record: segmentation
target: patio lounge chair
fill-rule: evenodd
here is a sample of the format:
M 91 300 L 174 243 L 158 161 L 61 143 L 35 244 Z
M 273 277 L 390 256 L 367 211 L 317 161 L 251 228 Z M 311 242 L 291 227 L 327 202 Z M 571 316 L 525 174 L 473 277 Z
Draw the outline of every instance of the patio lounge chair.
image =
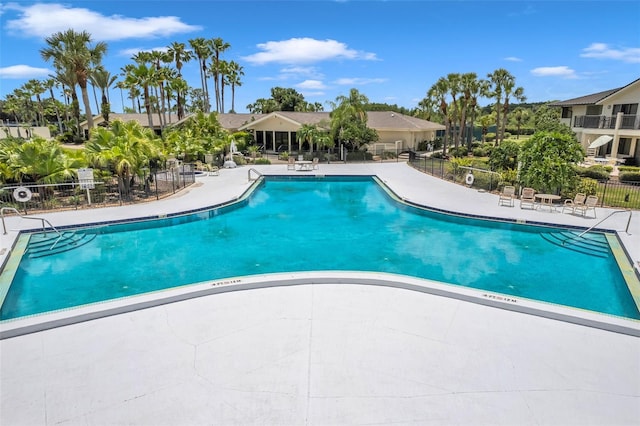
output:
M 522 193 L 520 199 L 520 207 L 521 209 L 527 207 L 532 208 L 530 209 L 535 209 L 535 190 L 532 188 L 526 187 L 522 189 Z
M 565 209 L 570 210 L 572 213 L 575 212 L 575 208 L 578 206 L 584 205 L 587 196 L 583 193 L 577 193 L 574 198 L 575 199 L 569 199 L 565 200 L 562 211 L 564 213 Z
M 315 169 L 319 169 L 319 159 L 318 157 L 314 157 L 312 161 L 312 169 L 317 170 Z
M 504 205 L 512 207 L 514 206 L 515 192 L 515 186 L 507 185 L 503 187 L 502 191 L 499 196 L 498 205 Z
M 288 158 L 287 169 L 288 170 L 295 170 L 295 158 L 291 156 Z
M 576 205 L 573 210 L 576 213 L 578 213 L 585 217 L 588 210 L 593 210 L 594 214 L 594 218 L 597 218 L 595 209 L 598 201 L 598 197 L 594 195 L 589 195 L 586 199 L 583 205 Z

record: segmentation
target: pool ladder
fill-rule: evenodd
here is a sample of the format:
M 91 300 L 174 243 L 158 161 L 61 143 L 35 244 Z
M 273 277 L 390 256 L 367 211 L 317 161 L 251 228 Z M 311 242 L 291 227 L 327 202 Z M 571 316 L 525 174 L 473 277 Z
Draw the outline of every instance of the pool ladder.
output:
M 248 181 L 251 182 L 252 180 L 258 180 L 259 178 L 263 176 L 260 172 L 253 168 L 250 168 L 248 171 Z M 258 176 L 254 179 L 252 177 L 251 173 L 252 171 Z
M 12 211 L 14 212 L 23 219 L 40 220 L 42 224 L 42 229 L 46 237 L 47 229 L 44 224 L 46 223 L 58 236 L 54 243 L 48 250 L 52 250 L 58 243 L 63 236 L 48 220 L 43 218 L 30 216 L 26 216 L 20 213 L 16 208 L 10 207 L 2 207 L 0 210 L 0 214 L 2 222 L 3 228 L 3 234 L 6 235 L 7 234 L 7 230 L 5 222 L 5 211 Z
M 626 225 L 625 232 L 630 236 L 629 228 L 632 216 L 632 209 L 627 209 L 625 210 L 616 210 L 612 212 L 604 218 L 598 222 L 576 236 L 565 240 L 562 243 L 563 247 L 566 243 L 570 243 L 573 241 L 583 237 L 586 234 L 608 219 L 612 216 L 618 213 L 629 213 L 629 217 Z

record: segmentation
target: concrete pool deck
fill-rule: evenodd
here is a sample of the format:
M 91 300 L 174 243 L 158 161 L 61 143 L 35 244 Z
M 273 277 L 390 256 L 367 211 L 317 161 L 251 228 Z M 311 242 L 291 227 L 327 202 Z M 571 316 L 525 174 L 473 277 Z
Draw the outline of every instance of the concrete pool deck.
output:
M 0 341 L 0 424 L 287 424 L 399 424 L 612 425 L 636 424 L 640 418 L 640 338 L 445 297 L 395 288 L 350 284 L 309 284 L 216 294 L 63 327 Z M 286 172 L 286 165 L 252 166 L 263 174 L 375 174 L 397 194 L 409 201 L 444 210 L 494 217 L 586 227 L 594 225 L 609 212 L 598 208 L 598 220 L 565 214 L 498 206 L 497 196 L 445 182 L 413 170 L 404 163 L 371 164 L 322 164 L 316 172 Z M 247 167 L 221 170 L 220 176 L 200 177 L 197 184 L 165 200 L 132 206 L 41 214 L 56 226 L 159 215 L 214 205 L 239 197 L 250 185 Z M 636 268 L 640 259 L 640 213 L 634 211 L 629 234 L 618 233 Z M 5 258 L 19 230 L 38 222 L 7 217 L 9 234 L 0 239 Z M 617 214 L 598 227 L 624 231 L 629 215 Z

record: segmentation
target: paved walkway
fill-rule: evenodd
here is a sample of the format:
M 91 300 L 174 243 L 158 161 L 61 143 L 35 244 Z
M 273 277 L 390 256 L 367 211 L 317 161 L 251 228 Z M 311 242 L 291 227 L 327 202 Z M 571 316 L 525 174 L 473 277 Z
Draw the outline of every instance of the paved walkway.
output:
M 0 341 L 0 425 L 92 424 L 179 425 L 215 424 L 314 425 L 368 424 L 501 425 L 631 425 L 640 422 L 640 338 L 430 294 L 380 286 L 360 285 L 352 278 L 343 282 L 265 288 L 212 295 L 16 337 Z M 400 162 L 362 165 L 322 164 L 316 174 L 376 174 L 401 197 L 437 208 L 489 216 L 591 227 L 598 219 L 497 206 L 497 196 L 427 177 Z M 248 166 L 197 179 L 199 183 L 169 199 L 147 204 L 87 211 L 50 213 L 46 217 L 56 226 L 163 214 L 213 205 L 237 197 L 249 187 Z M 630 234 L 619 234 L 637 268 L 640 248 L 632 235 L 640 235 L 640 216 L 634 211 Z M 0 238 L 5 257 L 18 229 L 33 225 L 32 221 L 8 218 L 9 234 Z M 253 167 L 265 174 L 298 174 L 310 172 L 287 172 L 285 165 Z M 621 213 L 602 225 L 619 231 L 625 229 L 627 218 Z M 598 218 L 605 218 L 605 209 L 598 209 Z

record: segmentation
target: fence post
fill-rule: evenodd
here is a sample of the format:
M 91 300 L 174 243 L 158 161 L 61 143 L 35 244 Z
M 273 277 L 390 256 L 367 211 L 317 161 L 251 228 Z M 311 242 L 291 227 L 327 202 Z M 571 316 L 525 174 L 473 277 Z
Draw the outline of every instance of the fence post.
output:
M 158 187 L 158 174 L 157 169 L 154 173 L 154 183 L 155 189 L 156 199 L 159 200 Z
M 603 207 L 604 205 L 604 199 L 605 199 L 608 182 L 608 178 L 607 180 L 604 180 L 604 185 L 602 198 L 600 202 L 600 207 Z

